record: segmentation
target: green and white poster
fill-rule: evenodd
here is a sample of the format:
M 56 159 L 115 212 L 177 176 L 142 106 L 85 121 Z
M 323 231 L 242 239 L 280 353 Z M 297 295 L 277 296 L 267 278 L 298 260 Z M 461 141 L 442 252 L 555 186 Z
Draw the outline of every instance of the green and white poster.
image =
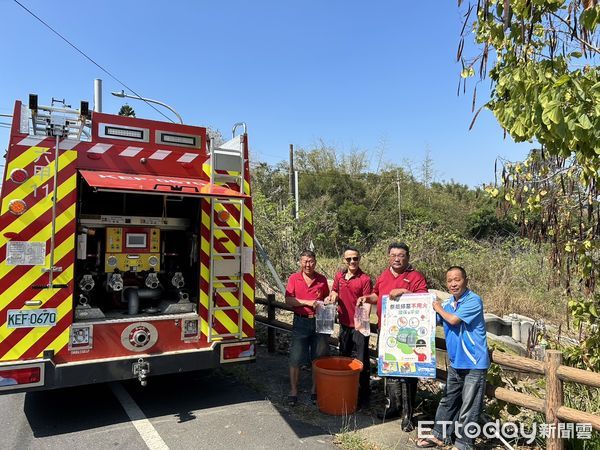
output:
M 393 376 L 434 378 L 436 373 L 435 331 L 436 323 L 436 314 L 432 306 L 435 294 L 405 294 L 393 300 L 386 296 L 382 297 L 382 324 L 380 329 L 379 338 L 378 372 L 379 376 Z

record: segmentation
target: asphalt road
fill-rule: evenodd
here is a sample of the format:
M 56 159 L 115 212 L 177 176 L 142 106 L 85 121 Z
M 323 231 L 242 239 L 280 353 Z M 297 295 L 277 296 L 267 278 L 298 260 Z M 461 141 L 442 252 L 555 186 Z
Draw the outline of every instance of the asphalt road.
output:
M 0 396 L 0 449 L 52 449 L 56 448 L 99 449 L 245 449 L 334 449 L 331 436 L 320 428 L 297 421 L 284 411 L 278 409 L 262 395 L 241 383 L 232 375 L 218 371 L 211 373 L 193 373 L 151 378 L 144 389 L 136 382 L 106 384 L 52 391 L 5 395 Z

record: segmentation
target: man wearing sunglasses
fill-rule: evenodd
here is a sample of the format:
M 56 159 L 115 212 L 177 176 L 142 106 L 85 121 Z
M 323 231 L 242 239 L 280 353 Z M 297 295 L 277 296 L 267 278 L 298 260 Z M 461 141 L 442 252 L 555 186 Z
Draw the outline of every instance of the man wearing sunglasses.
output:
M 369 336 L 365 336 L 354 328 L 354 317 L 358 298 L 371 294 L 372 284 L 370 277 L 360 269 L 360 254 L 357 248 L 346 246 L 342 257 L 346 266 L 335 275 L 329 301 L 338 303 L 338 317 L 340 325 L 339 338 L 339 351 L 341 356 L 352 356 L 353 350 L 356 354 L 356 358 L 363 363 L 363 369 L 360 375 L 359 383 L 360 387 L 358 401 L 359 407 L 367 407 L 370 399 L 370 375 Z
M 372 294 L 358 298 L 358 304 L 365 302 L 373 304 L 377 304 L 378 328 L 381 328 L 382 297 L 387 294 L 390 300 L 401 300 L 401 296 L 406 293 L 428 293 L 425 277 L 419 272 L 413 269 L 409 263 L 410 257 L 409 247 L 404 243 L 393 242 L 388 246 L 389 267 L 377 278 Z M 418 378 L 404 378 L 386 377 L 386 405 L 384 410 L 377 416 L 383 419 L 397 417 L 402 413 L 402 419 L 401 426 L 403 430 L 408 432 L 414 429 L 412 418 L 416 395 Z

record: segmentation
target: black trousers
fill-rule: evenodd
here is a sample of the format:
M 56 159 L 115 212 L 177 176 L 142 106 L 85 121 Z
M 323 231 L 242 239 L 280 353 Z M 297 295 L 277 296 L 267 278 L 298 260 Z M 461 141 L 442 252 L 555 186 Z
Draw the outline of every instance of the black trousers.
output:
M 359 380 L 359 398 L 364 400 L 369 398 L 370 394 L 370 368 L 369 345 L 369 340 L 370 336 L 365 336 L 361 333 L 357 331 L 352 327 L 348 327 L 340 324 L 339 341 L 339 352 L 341 356 L 354 357 L 363 363 L 363 369 L 361 372 Z

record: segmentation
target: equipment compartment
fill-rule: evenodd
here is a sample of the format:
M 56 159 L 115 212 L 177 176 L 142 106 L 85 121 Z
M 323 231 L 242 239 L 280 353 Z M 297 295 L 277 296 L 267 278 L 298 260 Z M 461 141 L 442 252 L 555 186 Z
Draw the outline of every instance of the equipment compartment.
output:
M 96 321 L 122 319 L 152 315 L 180 314 L 197 312 L 199 293 L 199 252 L 200 202 L 199 198 L 135 193 L 97 191 L 80 178 L 78 184 L 77 257 L 75 267 L 74 301 L 75 305 L 75 321 Z

